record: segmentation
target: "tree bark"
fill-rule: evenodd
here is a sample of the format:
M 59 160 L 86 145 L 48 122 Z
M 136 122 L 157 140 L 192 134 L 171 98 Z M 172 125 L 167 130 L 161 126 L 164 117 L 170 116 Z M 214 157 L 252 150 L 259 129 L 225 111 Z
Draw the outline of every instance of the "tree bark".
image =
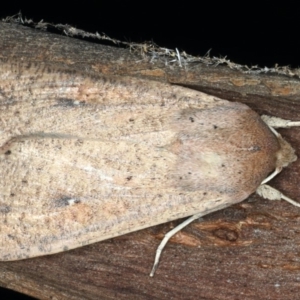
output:
M 298 299 L 300 261 L 297 247 L 300 243 L 300 210 L 283 201 L 272 201 L 264 200 L 255 194 L 245 201 L 207 216 L 187 227 L 170 240 L 163 253 L 159 267 L 154 277 L 149 277 L 156 248 L 165 233 L 183 220 L 154 227 L 58 254 L 18 261 L 0 263 L 0 285 L 40 299 L 210 299 L 218 300 L 233 299 Z M 293 120 L 299 120 L 300 102 L 299 104 L 300 84 L 298 77 L 278 74 L 246 72 L 221 65 L 215 66 L 202 63 L 189 63 L 181 68 L 178 64 L 166 64 L 163 59 L 151 61 L 151 57 L 144 57 L 127 49 L 83 41 L 14 24 L 0 23 L 0 60 L 11 61 L 41 62 L 104 74 L 127 75 L 182 85 L 232 101 L 237 101 L 245 103 L 258 113 L 271 115 Z M 296 201 L 300 201 L 300 189 L 298 184 L 300 164 L 298 160 L 287 168 L 272 181 L 271 185 Z M 300 144 L 300 128 L 278 130 L 289 143 L 298 151 Z

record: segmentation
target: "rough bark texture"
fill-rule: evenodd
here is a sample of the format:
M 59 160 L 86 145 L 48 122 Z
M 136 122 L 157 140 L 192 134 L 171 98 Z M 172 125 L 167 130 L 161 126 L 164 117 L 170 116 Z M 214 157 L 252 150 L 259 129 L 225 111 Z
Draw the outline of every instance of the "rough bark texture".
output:
M 42 299 L 212 299 L 216 300 L 235 299 L 297 299 L 300 281 L 300 262 L 298 246 L 300 242 L 300 210 L 283 201 L 271 202 L 253 195 L 244 202 L 207 216 L 201 221 L 195 222 L 171 239 L 164 252 L 157 272 L 153 278 L 149 277 L 156 247 L 165 233 L 180 221 L 159 226 L 55 255 L 19 261 L 0 263 L 0 285 Z M 221 66 L 215 67 L 196 64 L 183 68 L 176 66 L 165 66 L 163 61 L 152 64 L 150 60 L 131 53 L 126 49 L 117 48 L 87 42 L 36 30 L 13 24 L 0 23 L 0 59 L 19 61 L 50 62 L 54 64 L 68 64 L 76 68 L 91 70 L 106 74 L 124 74 L 181 84 L 226 99 L 246 103 L 257 112 L 299 121 L 300 104 L 298 100 L 300 91 L 300 79 L 280 75 L 247 74 Z M 299 174 L 300 159 L 283 171 L 271 184 L 292 199 L 300 201 Z M 278 130 L 293 146 L 297 153 L 300 146 L 300 128 Z

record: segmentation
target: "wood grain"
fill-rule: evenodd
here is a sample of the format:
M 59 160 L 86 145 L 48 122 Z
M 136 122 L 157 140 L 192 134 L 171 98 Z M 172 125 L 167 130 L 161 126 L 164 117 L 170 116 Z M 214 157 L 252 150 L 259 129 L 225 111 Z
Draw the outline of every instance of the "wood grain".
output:
M 300 243 L 300 210 L 284 202 L 271 202 L 254 195 L 241 203 L 212 214 L 193 224 L 174 237 L 164 251 L 161 263 L 154 278 L 149 277 L 155 251 L 164 233 L 180 222 L 180 220 L 59 254 L 20 261 L 0 263 L 0 285 L 42 299 L 214 299 L 218 300 L 233 299 L 298 299 L 300 273 L 300 261 L 298 247 Z M 168 67 L 162 62 L 153 63 L 129 52 L 129 50 L 100 45 L 39 31 L 13 24 L 0 23 L 0 58 L 5 60 L 41 62 L 49 62 L 60 65 L 70 64 L 75 68 L 83 68 L 106 74 L 123 74 L 180 84 L 233 101 L 239 101 L 247 104 L 257 112 L 299 121 L 299 80 L 288 76 L 247 74 L 224 67 L 209 67 L 198 63 L 185 69 L 176 66 Z M 272 181 L 271 185 L 291 198 L 300 202 L 299 173 L 299 160 L 287 168 Z M 286 140 L 292 144 L 299 156 L 300 140 L 300 128 L 279 130 Z

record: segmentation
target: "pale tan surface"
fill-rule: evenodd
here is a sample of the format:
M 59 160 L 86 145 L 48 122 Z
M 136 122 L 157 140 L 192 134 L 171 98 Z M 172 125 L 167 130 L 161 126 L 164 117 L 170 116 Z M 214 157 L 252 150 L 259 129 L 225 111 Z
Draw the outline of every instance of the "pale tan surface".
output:
M 15 260 L 63 251 L 201 212 L 216 210 L 241 201 L 254 192 L 262 180 L 275 168 L 277 152 L 279 145 L 275 137 L 257 114 L 242 104 L 229 102 L 192 90 L 151 81 L 145 81 L 127 77 L 106 77 L 39 64 L 9 64 L 1 63 L 0 88 L 3 96 L 0 114 L 1 124 L 1 153 L 0 168 L 3 174 L 0 179 L 1 202 L 0 255 L 2 260 Z

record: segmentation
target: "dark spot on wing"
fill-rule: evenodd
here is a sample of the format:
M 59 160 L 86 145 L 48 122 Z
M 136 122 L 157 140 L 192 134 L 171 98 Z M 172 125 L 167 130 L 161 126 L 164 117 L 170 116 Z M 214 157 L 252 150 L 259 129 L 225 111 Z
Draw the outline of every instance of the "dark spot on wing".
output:
M 54 200 L 55 206 L 56 207 L 63 207 L 67 206 L 71 204 L 76 204 L 80 203 L 80 199 L 72 197 L 66 197 L 68 196 L 64 197 Z
M 6 214 L 10 212 L 11 210 L 10 206 L 6 205 L 1 205 L 0 208 L 0 214 Z
M 58 97 L 57 102 L 54 106 L 54 107 L 58 107 L 71 108 L 81 107 L 86 105 L 86 102 L 84 101 L 80 101 L 72 99 L 66 98 L 59 98 Z

